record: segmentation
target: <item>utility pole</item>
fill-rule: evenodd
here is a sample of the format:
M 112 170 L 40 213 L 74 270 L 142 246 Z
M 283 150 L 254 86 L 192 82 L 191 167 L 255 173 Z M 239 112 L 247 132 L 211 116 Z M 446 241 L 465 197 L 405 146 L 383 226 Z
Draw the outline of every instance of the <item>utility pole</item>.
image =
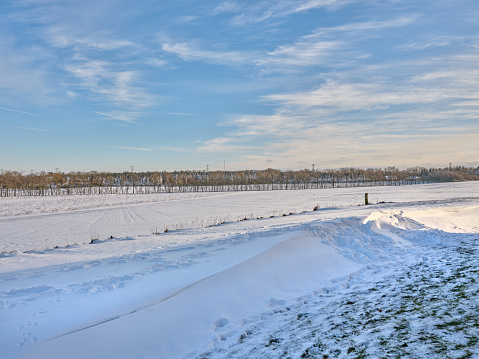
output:
M 315 171 L 314 166 L 315 168 L 315 164 L 312 164 L 312 171 L 314 172 Z
M 224 173 L 225 171 L 225 162 L 227 161 L 224 161 Z

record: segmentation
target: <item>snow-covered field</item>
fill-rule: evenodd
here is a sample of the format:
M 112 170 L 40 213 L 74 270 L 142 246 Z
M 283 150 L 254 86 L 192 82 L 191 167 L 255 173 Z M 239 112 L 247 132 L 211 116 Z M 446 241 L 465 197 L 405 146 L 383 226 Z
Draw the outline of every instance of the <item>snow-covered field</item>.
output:
M 406 186 L 291 191 L 28 198 L 0 198 L 0 357 L 5 358 L 271 358 L 366 357 L 476 357 L 479 352 L 479 258 L 476 244 L 479 239 L 479 182 Z M 373 205 L 362 206 L 366 190 Z M 311 211 L 319 203 L 320 210 Z

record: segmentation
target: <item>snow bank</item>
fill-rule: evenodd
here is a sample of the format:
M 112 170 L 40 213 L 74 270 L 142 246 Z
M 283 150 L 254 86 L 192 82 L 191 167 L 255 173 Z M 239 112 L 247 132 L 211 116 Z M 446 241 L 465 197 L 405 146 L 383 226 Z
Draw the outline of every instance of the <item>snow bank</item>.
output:
M 341 256 L 331 247 L 314 238 L 303 235 L 285 241 L 248 260 L 190 285 L 164 299 L 159 303 L 142 310 L 118 318 L 114 320 L 43 343 L 27 356 L 39 358 L 64 357 L 77 358 L 105 358 L 103 357 L 128 358 L 138 357 L 147 358 L 177 358 L 182 357 L 209 340 L 222 340 L 224 334 L 216 338 L 214 333 L 218 329 L 252 315 L 261 315 L 266 310 L 285 303 L 308 290 L 328 284 L 330 279 L 359 270 L 359 265 Z
M 463 207 L 441 208 L 433 208 L 425 210 L 407 210 L 403 211 L 403 216 L 411 218 L 430 228 L 440 229 L 447 232 L 456 233 L 479 233 L 479 206 L 473 207 Z
M 328 291 L 347 286 L 361 268 L 376 268 L 386 263 L 397 262 L 418 252 L 411 239 L 425 238 L 422 232 L 428 229 L 409 218 L 396 213 L 375 213 L 364 220 L 354 217 L 325 221 L 314 221 L 296 226 L 294 230 L 278 236 L 265 234 L 255 240 L 269 240 L 271 245 L 258 251 L 244 246 L 252 242 L 232 242 L 220 247 L 218 242 L 211 247 L 224 252 L 221 257 L 243 251 L 244 259 L 231 266 L 224 262 L 213 267 L 217 272 L 208 275 L 204 274 L 191 284 L 183 277 L 179 277 L 184 286 L 174 289 L 167 280 L 165 290 L 154 302 L 141 306 L 130 303 L 130 309 L 94 322 L 75 327 L 44 339 L 26 353 L 25 357 L 46 358 L 68 356 L 74 358 L 99 358 L 105 356 L 123 358 L 136 357 L 140 352 L 142 358 L 180 358 L 200 348 L 198 352 L 212 350 L 219 343 L 226 340 L 247 322 L 266 318 L 278 308 L 284 308 L 306 293 Z M 101 299 L 101 294 L 105 292 L 124 292 L 128 298 L 129 287 L 135 279 L 142 281 L 142 287 L 149 285 L 162 286 L 153 275 L 154 269 L 153 265 L 142 270 L 152 272 L 139 279 L 134 275 L 110 276 L 100 280 L 82 282 L 80 287 L 91 295 L 89 302 Z M 54 286 L 46 286 L 41 288 L 31 288 L 29 294 L 44 292 L 53 293 Z M 399 234 L 409 233 L 409 241 L 398 240 Z M 209 256 L 205 251 L 196 250 L 198 257 Z M 192 267 L 203 268 L 199 263 L 191 263 Z M 191 278 L 191 271 L 185 271 L 186 278 Z
M 380 229 L 392 226 L 405 229 L 413 229 L 425 227 L 431 229 L 439 229 L 446 232 L 457 233 L 479 233 L 479 206 L 473 206 L 471 207 L 459 207 L 433 208 L 397 211 L 382 211 L 374 212 L 364 220 L 364 223 L 373 222 L 373 228 Z

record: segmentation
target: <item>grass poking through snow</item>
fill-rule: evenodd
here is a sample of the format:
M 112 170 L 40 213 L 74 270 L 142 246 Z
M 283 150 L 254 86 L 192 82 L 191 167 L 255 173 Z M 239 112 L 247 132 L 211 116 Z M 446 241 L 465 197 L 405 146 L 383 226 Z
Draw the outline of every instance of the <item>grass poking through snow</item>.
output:
M 477 235 L 451 234 L 450 244 L 427 248 L 413 265 L 393 265 L 389 270 L 358 280 L 350 287 L 306 297 L 294 304 L 272 310 L 268 319 L 259 320 L 241 328 L 243 334 L 237 336 L 230 326 L 228 337 L 217 342 L 210 350 L 198 357 L 205 358 L 359 358 L 472 358 L 479 353 L 479 252 Z

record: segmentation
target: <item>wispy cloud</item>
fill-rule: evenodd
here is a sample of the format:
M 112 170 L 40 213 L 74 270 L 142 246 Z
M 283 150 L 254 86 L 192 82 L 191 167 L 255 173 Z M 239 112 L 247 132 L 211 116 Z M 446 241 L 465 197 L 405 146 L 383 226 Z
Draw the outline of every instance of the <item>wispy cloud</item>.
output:
M 295 14 L 307 12 L 314 9 L 322 8 L 336 10 L 358 0 L 300 0 L 296 1 L 286 0 L 266 0 L 259 2 L 253 2 L 250 4 L 243 2 L 225 0 L 220 2 L 209 9 L 201 12 L 195 15 L 185 15 L 177 19 L 177 22 L 186 23 L 203 18 L 220 15 L 225 16 L 231 15 L 230 23 L 235 26 L 244 26 L 250 24 L 255 24 L 270 20 L 283 19 Z
M 412 15 L 393 18 L 386 21 L 370 21 L 350 23 L 345 25 L 316 29 L 308 34 L 300 37 L 294 42 L 280 45 L 269 51 L 259 50 L 236 51 L 209 49 L 205 49 L 197 42 L 176 42 L 169 40 L 162 43 L 162 50 L 167 53 L 173 54 L 186 61 L 199 61 L 230 66 L 248 66 L 253 67 L 263 72 L 278 72 L 297 71 L 301 68 L 315 66 L 340 67 L 358 60 L 367 59 L 370 55 L 359 47 L 358 42 L 368 40 L 372 34 L 379 33 L 387 28 L 404 27 L 418 20 L 418 16 Z
M 376 21 L 352 22 L 347 24 L 325 28 L 320 28 L 314 33 L 324 35 L 328 33 L 342 32 L 343 33 L 347 32 L 356 35 L 360 32 L 364 32 L 377 31 L 397 27 L 401 27 L 409 25 L 419 20 L 419 16 L 415 14 L 412 15 L 402 16 L 386 20 Z
M 200 18 L 199 16 L 187 15 L 185 15 L 180 17 L 175 21 L 178 23 L 190 23 Z
M 258 51 L 223 51 L 202 49 L 200 46 L 187 43 L 166 43 L 162 45 L 163 51 L 173 54 L 186 61 L 197 61 L 228 66 L 238 67 L 242 66 L 253 67 L 260 71 L 284 71 L 306 66 L 311 66 L 328 65 L 332 63 L 332 56 L 343 50 L 344 43 L 337 41 L 305 40 L 294 44 L 281 46 L 272 51 L 266 53 L 262 53 Z
M 232 19 L 232 23 L 236 25 L 244 25 L 262 22 L 271 19 L 284 18 L 293 14 L 305 12 L 314 9 L 322 8 L 333 9 L 337 9 L 355 1 L 352 0 L 304 0 L 298 1 L 280 0 L 274 1 L 270 0 L 256 3 L 252 6 L 243 8 L 241 13 L 237 15 Z
M 405 87 L 394 89 L 388 89 L 387 84 L 383 83 L 344 83 L 330 80 L 317 89 L 311 91 L 286 94 L 277 94 L 264 96 L 265 100 L 281 103 L 290 112 L 300 110 L 300 113 L 306 113 L 316 109 L 323 111 L 323 114 L 345 112 L 356 110 L 372 111 L 386 109 L 391 106 L 410 104 L 428 104 L 445 100 L 455 96 L 447 91 L 437 91 L 431 92 L 430 89 L 424 88 Z
M 61 89 L 56 91 L 57 95 L 62 95 L 62 100 L 67 101 L 74 98 L 78 101 L 86 99 L 91 101 L 102 102 L 118 110 L 139 111 L 152 105 L 155 101 L 154 97 L 148 92 L 142 82 L 144 60 L 135 62 L 136 56 L 146 49 L 140 42 L 132 41 L 117 30 L 117 25 L 110 27 L 104 25 L 114 17 L 125 17 L 119 13 L 115 16 L 110 16 L 117 11 L 115 2 L 109 1 L 98 3 L 89 0 L 81 3 L 49 1 L 26 2 L 24 7 L 19 6 L 15 16 L 25 26 L 35 23 L 35 32 L 27 35 L 31 37 L 35 36 L 35 42 L 42 45 L 37 47 L 42 51 L 44 65 L 36 68 L 45 68 L 49 69 L 49 85 Z M 150 60 L 150 65 L 158 67 L 165 65 L 158 60 Z M 18 76 L 17 82 L 29 83 Z M 2 67 L 0 63 L 0 78 L 2 78 Z M 39 58 L 32 55 L 32 59 Z M 35 64 L 34 59 L 29 62 Z
M 1 110 L 13 112 L 25 114 L 32 116 L 40 117 L 44 117 L 41 115 L 19 110 L 6 108 L 2 107 L 0 107 L 0 111 Z
M 52 83 L 49 79 L 50 71 L 50 66 L 38 60 L 45 56 L 42 49 L 34 46 L 26 48 L 19 48 L 14 39 L 6 35 L 2 34 L 3 39 L 0 39 L 0 51 L 1 55 L 0 68 L 0 93 L 4 102 L 8 100 L 12 102 L 26 98 L 30 103 L 35 102 L 41 102 L 42 97 L 54 93 L 55 89 Z
M 172 113 L 167 113 L 168 115 L 183 116 L 197 116 L 197 114 L 191 113 L 175 112 L 170 112 Z
M 167 146 L 163 146 L 158 149 L 160 149 L 168 151 L 180 153 L 185 153 L 190 152 L 193 150 L 190 148 L 175 147 Z
M 148 120 L 149 131 L 164 132 L 164 122 L 154 118 L 195 115 L 185 138 L 184 121 L 170 121 L 168 129 L 171 136 L 153 149 L 145 147 L 109 146 L 124 151 L 197 151 L 194 155 L 171 157 L 199 158 L 214 158 L 217 153 L 226 153 L 248 168 L 250 163 L 287 168 L 313 163 L 333 166 L 397 164 L 393 159 L 406 162 L 415 157 L 415 163 L 434 163 L 434 157 L 454 155 L 470 159 L 478 155 L 477 144 L 479 108 L 479 37 L 473 31 L 479 7 L 469 0 L 459 2 L 427 0 L 419 5 L 413 1 L 341 0 L 272 0 L 252 1 L 218 0 L 207 2 L 190 2 L 187 10 L 180 3 L 148 0 L 148 6 L 138 6 L 132 2 L 110 0 L 98 1 L 18 0 L 0 4 L 2 19 L 0 78 L 0 110 L 4 115 L 43 116 L 40 123 L 22 123 L 18 131 L 44 131 L 74 112 L 88 111 L 98 121 L 85 121 L 85 126 L 93 126 L 100 120 L 127 127 L 139 137 L 145 129 L 129 126 Z M 115 142 L 130 144 L 131 131 L 119 129 Z M 167 94 L 168 106 L 161 109 L 163 93 Z M 101 132 L 89 127 L 89 133 L 105 138 Z
M 346 166 L 356 163 L 365 166 L 409 165 L 412 161 L 424 165 L 433 163 L 437 165 L 440 158 L 460 159 L 471 163 L 479 153 L 476 143 L 479 135 L 479 92 L 476 85 L 479 80 L 479 61 L 470 54 L 456 57 L 454 69 L 449 67 L 450 58 L 430 59 L 435 65 L 435 71 L 427 70 L 432 68 L 430 63 L 424 61 L 422 75 L 411 76 L 398 82 L 386 76 L 359 81 L 351 81 L 344 72 L 339 78 L 326 80 L 322 85 L 313 90 L 266 95 L 261 98 L 275 107 L 274 114 L 260 116 L 244 115 L 230 116 L 218 125 L 231 127 L 226 135 L 206 142 L 198 149 L 245 154 L 250 147 L 256 151 L 235 164 L 239 167 L 255 164 L 256 168 L 263 168 L 267 159 L 282 168 L 300 168 L 299 158 L 305 163 L 316 163 L 323 168 Z M 390 73 L 391 68 L 382 70 Z
M 235 153 L 247 151 L 254 149 L 258 149 L 258 147 L 244 144 L 241 144 L 242 140 L 238 138 L 226 137 L 222 137 L 202 142 L 200 146 L 196 149 L 200 152 L 211 153 Z
M 202 61 L 219 64 L 228 65 L 243 64 L 251 62 L 251 55 L 243 52 L 233 51 L 219 51 L 205 50 L 189 43 L 181 42 L 177 42 L 175 43 L 164 43 L 162 46 L 162 50 L 168 53 L 174 54 L 182 59 L 186 61 Z
M 71 74 L 73 78 L 70 82 L 69 87 L 75 89 L 74 93 L 78 95 L 80 92 L 83 97 L 92 101 L 102 102 L 109 107 L 113 107 L 114 110 L 104 113 L 98 113 L 113 119 L 120 120 L 126 122 L 138 124 L 138 119 L 143 115 L 143 111 L 154 103 L 154 97 L 137 85 L 138 79 L 141 75 L 138 71 L 119 69 L 117 64 L 104 60 L 92 60 L 76 54 L 73 60 L 65 65 L 65 70 Z
M 212 12 L 212 15 L 217 15 L 227 13 L 233 13 L 237 12 L 241 10 L 243 6 L 233 1 L 224 1 L 215 7 Z
M 286 138 L 290 137 L 292 132 L 299 132 L 308 128 L 308 123 L 300 113 L 296 114 L 293 122 L 291 117 L 280 109 L 274 115 L 248 115 L 230 116 L 230 118 L 219 125 L 224 126 L 233 126 L 237 127 L 237 131 L 235 132 L 235 136 L 242 137 L 263 137 Z M 227 139 L 223 139 L 223 143 L 227 143 Z
M 166 60 L 155 58 L 149 58 L 151 59 L 147 59 L 147 63 L 152 66 L 155 67 L 159 68 L 163 68 L 168 65 L 168 62 Z
M 113 111 L 110 113 L 91 111 L 94 113 L 105 117 L 108 119 L 113 120 L 117 120 L 141 126 L 146 126 L 144 125 L 136 122 L 137 118 L 141 116 L 142 114 L 137 112 L 119 111 Z
M 339 41 L 311 41 L 309 38 L 308 41 L 301 41 L 294 44 L 281 46 L 270 52 L 264 57 L 258 60 L 258 65 L 270 66 L 274 65 L 278 68 L 283 68 L 287 66 L 299 67 L 308 66 L 329 65 L 332 61 L 332 57 L 344 49 L 346 43 Z
M 50 132 L 53 130 L 45 129 L 36 128 L 26 127 L 17 127 L 15 128 L 26 130 L 33 131 L 46 132 Z
M 289 14 L 307 11 L 312 9 L 323 8 L 323 7 L 328 8 L 332 8 L 336 9 L 354 2 L 353 0 L 310 0 L 308 1 L 298 2 L 295 4 L 293 3 L 291 8 L 287 9 L 284 14 Z
M 420 51 L 432 48 L 444 47 L 449 46 L 454 43 L 466 39 L 462 36 L 436 36 L 420 41 L 409 42 L 405 44 L 394 47 L 395 51 Z
M 136 147 L 122 146 L 115 146 L 111 145 L 113 146 L 105 146 L 107 147 L 121 149 L 125 150 L 142 151 L 151 151 L 151 149 L 147 148 Z
M 80 36 L 75 33 L 72 33 L 72 27 L 65 25 L 61 26 L 50 26 L 46 29 L 45 34 L 47 40 L 52 46 L 62 48 L 73 48 L 79 51 L 92 50 L 109 51 L 127 48 L 131 51 L 132 48 L 138 47 L 137 44 L 127 40 L 121 39 L 115 39 L 108 35 L 101 32 L 95 33 L 95 38 L 90 35 L 86 36 Z

